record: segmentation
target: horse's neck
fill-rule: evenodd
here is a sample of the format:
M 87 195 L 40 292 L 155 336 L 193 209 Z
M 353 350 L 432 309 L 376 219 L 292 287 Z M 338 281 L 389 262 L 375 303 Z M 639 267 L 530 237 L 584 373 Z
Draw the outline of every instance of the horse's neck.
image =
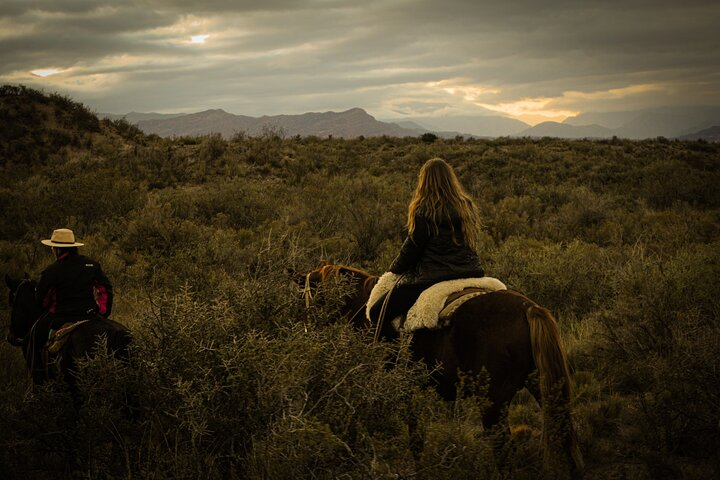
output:
M 31 329 L 42 313 L 42 311 L 37 304 L 35 297 L 35 283 L 29 280 L 26 284 L 19 287 L 15 300 L 15 304 L 13 308 L 18 308 L 22 310 L 21 318 L 16 318 L 20 325 L 15 325 L 16 329 L 22 330 L 22 334 L 23 336 L 30 332 Z

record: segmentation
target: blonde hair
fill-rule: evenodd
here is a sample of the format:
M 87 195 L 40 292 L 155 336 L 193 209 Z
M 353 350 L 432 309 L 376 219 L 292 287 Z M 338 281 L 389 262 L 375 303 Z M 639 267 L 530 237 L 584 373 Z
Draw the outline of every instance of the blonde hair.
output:
M 427 161 L 420 169 L 418 183 L 412 198 L 409 204 L 407 224 L 408 231 L 411 235 L 415 229 L 415 216 L 419 214 L 429 220 L 433 234 L 437 234 L 443 220 L 449 221 L 456 216 L 460 218 L 463 236 L 467 244 L 474 248 L 477 246 L 480 225 L 478 209 L 470 196 L 461 185 L 452 167 L 441 158 L 434 158 Z

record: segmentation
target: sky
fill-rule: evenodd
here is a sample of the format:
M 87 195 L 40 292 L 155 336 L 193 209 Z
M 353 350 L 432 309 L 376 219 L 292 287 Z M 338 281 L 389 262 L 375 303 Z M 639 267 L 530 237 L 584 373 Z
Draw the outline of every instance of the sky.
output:
M 720 2 L 716 0 L 298 0 L 147 0 L 121 1 L 79 0 L 0 0 L 0 83 L 19 84 L 65 94 L 101 113 L 156 112 L 195 112 L 218 107 L 239 115 L 256 116 L 346 110 L 358 106 L 379 119 L 449 116 L 503 115 L 534 124 L 549 120 L 558 121 L 581 113 L 632 110 L 663 106 L 720 106 Z

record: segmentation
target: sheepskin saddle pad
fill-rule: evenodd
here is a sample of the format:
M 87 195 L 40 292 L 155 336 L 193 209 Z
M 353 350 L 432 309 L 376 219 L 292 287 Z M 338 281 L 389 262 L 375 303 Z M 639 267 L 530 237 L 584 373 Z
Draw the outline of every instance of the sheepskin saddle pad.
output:
M 408 312 L 404 323 L 399 319 L 392 319 L 395 329 L 411 332 L 422 328 L 435 329 L 447 326 L 451 315 L 465 302 L 482 294 L 507 289 L 500 280 L 490 277 L 451 280 L 440 282 L 432 286 L 423 292 Z M 381 276 L 371 293 L 367 304 L 366 315 L 369 319 L 370 308 L 378 301 L 395 285 L 400 276 L 388 271 Z

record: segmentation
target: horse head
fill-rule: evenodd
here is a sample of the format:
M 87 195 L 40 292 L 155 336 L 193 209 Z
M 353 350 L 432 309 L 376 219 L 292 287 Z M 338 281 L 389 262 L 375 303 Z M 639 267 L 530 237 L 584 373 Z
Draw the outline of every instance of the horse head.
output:
M 28 334 L 34 323 L 40 317 L 41 311 L 35 299 L 35 292 L 36 282 L 30 279 L 27 275 L 21 279 L 14 279 L 7 275 L 5 275 L 5 282 L 9 290 L 9 295 L 8 300 L 11 312 L 9 331 L 7 339 L 10 343 L 16 346 L 22 345 L 22 339 Z
M 371 290 L 378 278 L 358 269 L 348 266 L 333 264 L 324 264 L 319 267 L 303 275 L 295 276 L 294 281 L 301 291 L 307 308 L 313 305 L 323 305 L 328 301 L 327 294 L 337 296 L 334 300 L 340 300 L 340 314 L 356 327 L 367 327 L 365 316 L 365 306 Z

